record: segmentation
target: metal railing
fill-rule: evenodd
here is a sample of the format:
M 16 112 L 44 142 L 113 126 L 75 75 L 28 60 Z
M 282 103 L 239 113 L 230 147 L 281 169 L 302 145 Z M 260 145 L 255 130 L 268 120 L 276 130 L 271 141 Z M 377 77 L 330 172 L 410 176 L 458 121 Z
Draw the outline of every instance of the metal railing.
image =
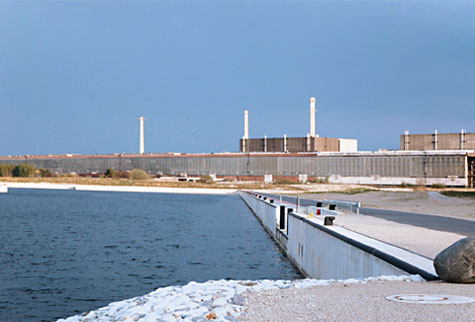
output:
M 334 200 L 326 199 L 324 200 L 323 201 L 323 206 L 326 207 L 330 207 L 331 209 L 331 205 L 334 205 L 336 211 L 337 210 L 346 213 L 355 213 L 359 214 L 359 208 L 361 208 L 361 202 L 350 201 L 340 200 Z

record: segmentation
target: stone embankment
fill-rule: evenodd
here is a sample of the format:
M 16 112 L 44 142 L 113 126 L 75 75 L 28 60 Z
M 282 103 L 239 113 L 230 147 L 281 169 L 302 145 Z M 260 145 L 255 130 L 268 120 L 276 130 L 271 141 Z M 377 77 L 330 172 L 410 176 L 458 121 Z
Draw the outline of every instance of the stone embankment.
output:
M 385 276 L 378 278 L 371 278 L 363 280 L 350 279 L 337 281 L 333 280 L 315 280 L 307 279 L 294 281 L 282 280 L 236 281 L 228 281 L 224 280 L 201 283 L 191 282 L 184 286 L 172 286 L 158 289 L 148 294 L 119 302 L 112 303 L 105 307 L 68 318 L 58 320 L 58 322 L 84 322 L 101 321 L 105 322 L 120 321 L 140 321 L 144 322 L 167 321 L 207 321 L 211 320 L 220 321 L 239 321 L 246 307 L 246 298 L 250 294 L 273 290 L 283 290 L 287 289 L 295 291 L 300 289 L 312 287 L 324 287 L 332 285 L 343 285 L 369 283 L 376 281 L 394 281 L 417 282 L 424 281 L 418 276 Z M 252 316 L 257 321 L 257 315 Z

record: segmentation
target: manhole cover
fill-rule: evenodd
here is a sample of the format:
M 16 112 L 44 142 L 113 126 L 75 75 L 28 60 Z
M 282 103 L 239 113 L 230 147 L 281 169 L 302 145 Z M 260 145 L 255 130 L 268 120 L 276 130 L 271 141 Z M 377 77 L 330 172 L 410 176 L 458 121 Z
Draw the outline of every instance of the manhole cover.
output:
M 407 303 L 426 304 L 461 304 L 475 302 L 475 300 L 471 298 L 467 297 L 451 295 L 427 294 L 402 294 L 398 295 L 392 295 L 385 298 L 391 301 Z

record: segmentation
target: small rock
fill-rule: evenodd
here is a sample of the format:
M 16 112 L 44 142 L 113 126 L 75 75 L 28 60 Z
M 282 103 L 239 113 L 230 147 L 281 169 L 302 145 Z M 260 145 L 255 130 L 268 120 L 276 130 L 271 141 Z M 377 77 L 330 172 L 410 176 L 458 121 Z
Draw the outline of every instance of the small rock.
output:
M 438 276 L 445 281 L 457 283 L 475 283 L 475 237 L 467 237 L 462 239 L 440 252 L 435 258 L 433 264 Z
M 215 312 L 211 312 L 209 313 L 204 317 L 208 320 L 214 319 L 213 320 L 217 318 L 217 316 Z
M 232 303 L 239 306 L 244 306 L 245 304 L 245 300 L 242 296 L 238 295 L 235 295 L 232 299 Z

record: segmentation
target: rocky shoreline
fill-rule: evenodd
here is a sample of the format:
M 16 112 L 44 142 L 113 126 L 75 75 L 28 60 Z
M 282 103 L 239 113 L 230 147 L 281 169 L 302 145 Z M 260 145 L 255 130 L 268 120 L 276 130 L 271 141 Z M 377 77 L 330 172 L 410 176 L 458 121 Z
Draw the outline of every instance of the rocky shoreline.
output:
M 244 298 L 249 294 L 257 294 L 261 292 L 272 290 L 276 291 L 288 289 L 301 289 L 336 284 L 364 284 L 375 281 L 391 281 L 420 282 L 424 281 L 418 274 L 410 276 L 383 276 L 375 278 L 369 278 L 362 280 L 351 279 L 347 280 L 323 280 L 305 279 L 293 281 L 285 280 L 276 280 L 240 281 L 228 280 L 210 281 L 203 283 L 192 282 L 183 286 L 171 286 L 158 289 L 148 294 L 119 302 L 112 303 L 105 307 L 68 318 L 58 320 L 58 322 L 118 321 L 141 321 L 145 322 L 154 321 L 207 321 L 211 320 L 220 321 L 239 321 L 246 308 L 247 302 Z

